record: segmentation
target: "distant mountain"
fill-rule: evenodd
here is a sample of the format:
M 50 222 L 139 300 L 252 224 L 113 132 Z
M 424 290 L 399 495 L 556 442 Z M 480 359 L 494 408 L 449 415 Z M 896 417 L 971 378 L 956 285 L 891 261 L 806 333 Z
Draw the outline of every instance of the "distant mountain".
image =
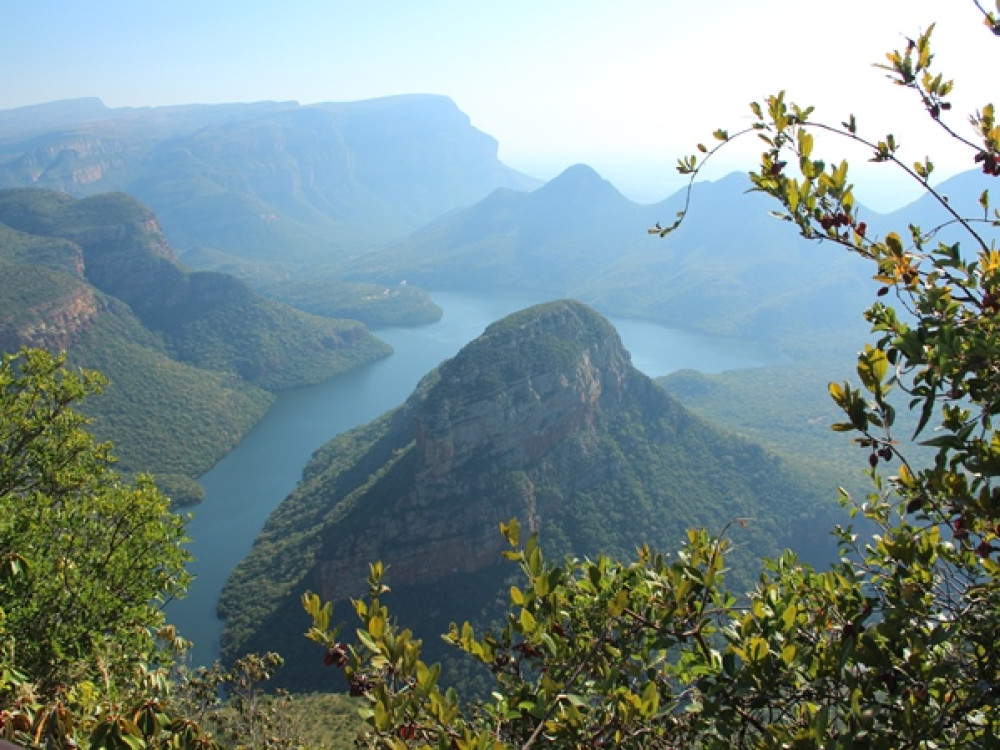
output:
M 873 217 L 869 223 L 881 232 L 893 230 L 905 235 L 909 223 L 916 224 L 925 232 L 942 227 L 938 238 L 948 242 L 961 241 L 964 248 L 968 246 L 968 236 L 963 232 L 953 230 L 954 218 L 931 194 L 923 193 L 919 199 L 890 213 Z M 996 192 L 996 178 L 975 169 L 957 174 L 935 185 L 935 189 L 959 215 L 976 220 L 972 226 L 988 240 L 992 238 L 1000 239 L 1000 231 L 981 220 L 985 218 L 979 199 L 984 190 Z M 994 204 L 997 198 L 993 195 Z
M 222 643 L 225 658 L 277 643 L 293 665 L 287 678 L 297 689 L 310 689 L 331 678 L 301 635 L 305 625 L 298 598 L 308 588 L 340 603 L 335 611 L 348 622 L 346 598 L 363 594 L 368 563 L 381 558 L 388 566 L 389 604 L 403 623 L 414 626 L 432 650 L 451 619 L 487 617 L 511 568 L 500 559 L 499 522 L 516 515 L 528 531 L 537 532 L 550 555 L 630 554 L 643 542 L 671 550 L 683 542 L 685 528 L 702 525 L 719 532 L 737 517 L 754 519 L 731 530 L 738 547 L 732 567 L 745 570 L 753 557 L 791 545 L 818 559 L 831 550 L 825 532 L 832 512 L 827 495 L 804 486 L 775 456 L 752 443 L 722 432 L 699 420 L 633 367 L 613 327 L 592 309 L 574 301 L 558 301 L 524 310 L 494 324 L 458 354 L 428 375 L 401 407 L 328 443 L 313 456 L 298 487 L 273 513 L 248 556 L 232 575 L 221 597 L 220 614 L 227 620 Z
M 319 318 L 261 297 L 240 281 L 224 274 L 186 271 L 176 259 L 151 210 L 124 194 L 104 194 L 78 200 L 62 193 L 34 189 L 0 190 L 0 349 L 13 352 L 23 344 L 67 351 L 73 362 L 102 370 L 113 382 L 106 394 L 86 405 L 98 415 L 97 433 L 115 439 L 123 470 L 151 470 L 162 475 L 193 476 L 206 470 L 238 441 L 267 408 L 270 390 L 315 382 L 389 353 L 389 347 L 371 336 L 360 323 Z
M 500 186 L 526 190 L 539 184 L 499 163 L 496 140 L 472 127 L 467 116 L 444 96 L 411 95 L 364 101 L 301 106 L 294 102 L 107 109 L 98 100 L 78 100 L 0 112 L 0 187 L 35 186 L 63 191 L 79 197 L 111 190 L 128 192 L 148 204 L 158 214 L 168 240 L 182 253 L 198 250 L 201 261 L 249 263 L 247 273 L 257 264 L 278 263 L 287 269 L 307 260 L 312 266 L 402 235 L 456 207 L 473 204 Z
M 746 175 L 734 174 L 716 182 L 697 183 L 693 190 L 689 215 L 679 230 L 664 240 L 646 232 L 657 222 L 671 222 L 684 203 L 683 192 L 651 207 L 632 203 L 590 168 L 579 164 L 532 193 L 499 190 L 474 206 L 452 212 L 383 251 L 356 258 L 344 266 L 344 279 L 394 285 L 402 280 L 430 289 L 515 288 L 576 297 L 612 315 L 641 317 L 704 332 L 749 337 L 787 343 L 794 339 L 841 335 L 845 323 L 858 321 L 857 311 L 872 298 L 873 288 L 864 265 L 844 252 L 801 240 L 791 226 L 771 217 L 767 198 L 749 193 Z

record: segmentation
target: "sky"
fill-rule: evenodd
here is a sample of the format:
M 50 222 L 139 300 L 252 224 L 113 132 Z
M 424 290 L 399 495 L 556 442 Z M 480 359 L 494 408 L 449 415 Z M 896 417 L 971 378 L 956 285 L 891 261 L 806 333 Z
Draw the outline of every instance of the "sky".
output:
M 784 89 L 793 102 L 815 105 L 817 118 L 839 122 L 854 112 L 862 130 L 877 138 L 893 131 L 909 159 L 922 160 L 929 150 L 942 178 L 972 166 L 967 155 L 946 147 L 937 131 L 924 125 L 919 104 L 872 66 L 933 21 L 939 69 L 957 81 L 953 122 L 958 129 L 966 127 L 966 115 L 992 99 L 998 50 L 970 0 L 505 0 L 280 0 L 0 0 L 0 109 L 93 95 L 110 107 L 285 100 L 307 103 L 357 100 L 404 93 L 449 95 L 477 127 L 498 140 L 500 158 L 510 166 L 545 180 L 576 163 L 588 163 L 633 200 L 653 203 L 684 185 L 674 165 L 720 126 L 734 132 L 750 123 L 748 103 Z M 918 189 L 833 142 L 820 141 L 817 147 L 831 158 L 853 154 L 860 200 L 884 211 L 917 196 Z M 751 138 L 721 154 L 706 177 L 752 167 L 759 144 Z

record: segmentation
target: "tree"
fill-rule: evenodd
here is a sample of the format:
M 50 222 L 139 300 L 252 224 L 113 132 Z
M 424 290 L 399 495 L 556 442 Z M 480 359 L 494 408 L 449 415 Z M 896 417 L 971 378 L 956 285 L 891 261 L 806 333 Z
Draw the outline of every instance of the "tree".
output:
M 135 485 L 125 485 L 111 468 L 113 460 L 109 444 L 96 444 L 84 427 L 86 419 L 71 408 L 73 403 L 100 388 L 102 380 L 96 373 L 68 371 L 62 359 L 40 350 L 24 350 L 18 355 L 5 355 L 0 366 L 0 555 L 7 574 L 0 585 L 0 607 L 5 613 L 5 630 L 16 642 L 16 664 L 45 693 L 78 677 L 92 678 L 115 674 L 148 657 L 156 629 L 163 623 L 162 603 L 184 590 L 187 579 L 183 520 L 169 512 L 167 499 L 160 495 L 149 477 L 141 477 Z
M 140 477 L 134 485 L 124 483 L 113 470 L 110 444 L 97 444 L 85 429 L 87 420 L 72 407 L 85 396 L 99 391 L 104 380 L 97 373 L 67 369 L 63 359 L 41 350 L 26 349 L 0 358 L 0 736 L 31 736 L 51 747 L 62 747 L 79 731 L 117 722 L 110 705 L 144 691 L 151 696 L 163 683 L 164 673 L 157 670 L 164 637 L 175 641 L 171 628 L 164 629 L 163 602 L 183 591 L 188 579 L 183 520 L 169 512 L 169 501 L 159 493 L 149 477 Z M 76 725 L 81 713 L 91 719 Z
M 681 161 L 679 168 L 694 180 L 704 160 L 738 136 L 758 135 L 766 145 L 758 169 L 749 174 L 754 187 L 777 201 L 780 216 L 807 238 L 834 243 L 868 260 L 881 289 L 866 314 L 875 338 L 858 356 L 858 385 L 831 383 L 830 394 L 846 415 L 833 429 L 853 433 L 870 469 L 874 489 L 862 502 L 844 495 L 844 504 L 878 530 L 870 539 L 838 527 L 843 559 L 828 570 L 814 571 L 790 553 L 766 562 L 756 589 L 745 598 L 726 591 L 723 576 L 727 539 L 691 530 L 686 547 L 671 558 L 643 548 L 633 563 L 605 559 L 550 564 L 533 538 L 521 544 L 516 521 L 502 527 L 525 584 L 512 588 L 506 627 L 478 634 L 466 623 L 444 637 L 496 675 L 493 696 L 474 704 L 439 686 L 440 668 L 421 661 L 421 644 L 386 611 L 380 565 L 373 564 L 369 595 L 353 603 L 360 624 L 353 643 L 341 642 L 329 605 L 308 593 L 303 601 L 314 622 L 309 637 L 326 647 L 325 662 L 343 669 L 354 694 L 366 697 L 367 746 L 388 748 L 673 747 L 728 748 L 886 748 L 997 747 L 1000 743 L 1000 561 L 1000 436 L 993 422 L 1000 410 L 1000 253 L 981 231 L 1000 222 L 985 190 L 974 213 L 955 207 L 931 186 L 932 161 L 903 162 L 893 135 L 872 139 L 861 136 L 855 116 L 835 125 L 810 120 L 812 109 L 787 102 L 783 92 L 751 106 L 756 122 L 738 135 L 716 130 L 717 145 Z M 875 235 L 858 214 L 846 160 L 829 165 L 815 157 L 815 136 L 832 134 L 869 148 L 873 160 L 893 165 L 915 180 L 950 216 L 946 225 Z M 930 28 L 887 57 L 886 69 L 895 83 L 914 92 L 924 110 L 946 135 L 971 149 L 971 163 L 990 176 L 1000 176 L 1000 132 L 991 103 L 971 115 L 972 136 L 964 136 L 949 120 L 952 83 L 934 70 Z M 937 452 L 923 465 L 906 453 L 898 439 L 893 391 L 918 415 L 915 437 Z M 1000 35 L 1000 16 L 976 3 L 992 33 Z M 653 231 L 666 237 L 684 218 Z M 945 227 L 962 240 L 943 242 Z

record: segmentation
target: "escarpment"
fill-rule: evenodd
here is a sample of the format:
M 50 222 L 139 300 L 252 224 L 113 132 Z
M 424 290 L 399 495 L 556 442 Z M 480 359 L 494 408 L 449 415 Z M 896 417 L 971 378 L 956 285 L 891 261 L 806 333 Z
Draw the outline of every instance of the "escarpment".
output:
M 52 296 L 40 299 L 15 300 L 15 307 L 0 315 L 0 351 L 15 351 L 24 346 L 44 348 L 53 351 L 64 351 L 69 349 L 89 330 L 98 314 L 107 307 L 104 302 L 99 300 L 93 289 L 83 284 L 60 285 L 60 279 L 43 279 L 39 283 L 51 282 Z M 16 295 L 16 290 L 8 291 L 7 287 L 17 285 L 22 279 L 21 269 L 7 268 L 4 281 L 0 284 L 8 300 Z

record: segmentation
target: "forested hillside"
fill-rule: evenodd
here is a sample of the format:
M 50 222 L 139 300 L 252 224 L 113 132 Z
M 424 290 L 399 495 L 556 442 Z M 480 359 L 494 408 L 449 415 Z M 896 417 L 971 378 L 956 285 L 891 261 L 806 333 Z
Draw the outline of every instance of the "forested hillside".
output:
M 169 241 L 189 265 L 201 269 L 231 272 L 287 301 L 321 314 L 329 314 L 325 303 L 288 279 L 338 284 L 325 293 L 340 298 L 336 313 L 375 324 L 389 320 L 396 325 L 409 325 L 441 315 L 424 293 L 410 288 L 401 301 L 394 289 L 344 283 L 334 269 L 344 258 L 405 234 L 459 206 L 471 205 L 497 188 L 530 189 L 539 182 L 505 166 L 497 158 L 498 142 L 470 125 L 469 118 L 444 96 L 409 95 L 363 101 L 306 105 L 289 102 L 110 109 L 94 99 L 29 107 L 0 113 L 0 187 L 43 187 L 81 197 L 109 191 L 125 191 L 154 209 Z
M 180 266 L 150 210 L 125 194 L 106 194 L 80 200 L 52 191 L 25 189 L 0 192 L 0 346 L 9 353 L 26 344 L 69 352 L 72 362 L 100 369 L 112 380 L 106 395 L 87 404 L 97 417 L 95 432 L 118 443 L 122 469 L 129 472 L 152 471 L 182 500 L 201 491 L 188 479 L 204 471 L 236 444 L 265 411 L 275 389 L 319 381 L 390 352 L 387 346 L 370 335 L 360 323 L 311 316 L 253 293 L 243 282 L 221 273 L 191 273 Z

